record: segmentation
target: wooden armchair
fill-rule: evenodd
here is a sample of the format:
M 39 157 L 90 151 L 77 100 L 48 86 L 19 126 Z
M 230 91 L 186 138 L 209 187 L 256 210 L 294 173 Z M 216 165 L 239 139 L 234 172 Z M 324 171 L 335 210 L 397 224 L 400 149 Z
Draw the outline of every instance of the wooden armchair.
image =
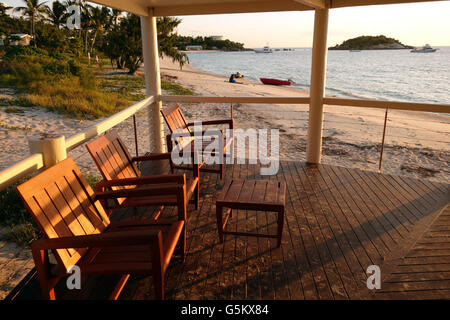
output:
M 199 197 L 199 169 L 198 165 L 194 165 L 192 169 L 192 177 L 187 178 L 182 174 L 174 175 L 164 174 L 166 175 L 144 176 L 142 175 L 137 165 L 138 162 L 170 159 L 171 153 L 153 154 L 135 157 L 131 157 L 130 153 L 118 135 L 116 130 L 112 130 L 90 142 L 86 146 L 102 176 L 104 180 L 96 185 L 98 191 L 107 195 L 109 190 L 116 191 L 116 194 L 122 194 L 121 198 L 115 198 L 113 205 L 106 204 L 106 199 L 102 199 L 104 207 L 111 213 L 111 209 L 127 207 L 136 207 L 161 206 L 159 211 L 156 212 L 154 219 L 158 218 L 163 206 L 177 206 L 179 217 L 185 220 L 187 219 L 187 209 L 185 205 L 190 202 L 194 203 L 196 209 L 198 209 Z M 180 194 L 176 196 L 170 185 L 174 184 L 185 184 L 185 190 Z M 141 196 L 135 198 L 136 193 Z M 169 195 L 168 191 L 172 191 Z
M 119 191 L 95 194 L 71 157 L 48 169 L 17 187 L 19 193 L 44 236 L 32 244 L 32 252 L 43 296 L 47 299 L 55 299 L 55 287 L 59 280 L 70 275 L 66 272 L 75 265 L 79 267 L 82 275 L 93 274 L 116 274 L 123 275 L 111 294 L 109 299 L 117 299 L 130 274 L 145 274 L 152 275 L 154 279 L 156 298 L 164 299 L 164 275 L 178 243 L 178 251 L 184 260 L 185 252 L 185 220 L 174 221 L 150 220 L 124 220 L 112 223 L 97 198 L 111 199 L 124 196 Z M 53 252 L 57 262 L 56 266 L 50 265 L 48 253 L 49 249 Z M 181 191 L 185 188 L 183 184 L 172 183 L 169 187 Z M 126 190 L 136 197 L 146 197 L 137 190 Z
M 195 140 L 194 133 L 189 129 L 196 123 L 187 123 L 179 105 L 175 104 L 170 106 L 164 107 L 161 111 L 167 125 L 172 134 L 176 131 L 178 134 L 175 142 L 180 145 L 180 149 L 187 148 L 191 148 L 190 151 L 194 153 L 194 144 Z M 221 162 L 219 165 L 219 169 L 206 168 L 203 166 L 205 162 L 204 161 L 199 164 L 200 171 L 211 172 L 220 174 L 220 178 L 223 179 L 223 171 L 227 150 L 233 151 L 233 139 L 225 140 L 225 136 L 222 129 L 214 129 L 210 131 L 210 135 L 215 135 L 214 132 L 220 132 L 223 140 L 223 149 L 218 152 L 220 152 Z M 223 124 L 228 125 L 229 130 L 232 130 L 234 126 L 234 120 L 232 119 L 201 121 L 202 126 L 209 125 L 218 125 Z M 184 165 L 176 165 L 170 160 L 171 169 L 173 173 L 174 168 L 189 170 L 193 167 Z M 173 148 L 172 139 L 172 135 L 166 136 L 168 151 L 172 152 Z M 214 151 L 210 154 L 205 154 L 205 148 L 208 144 L 202 144 L 203 157 L 215 156 Z M 204 130 L 201 134 L 205 134 Z

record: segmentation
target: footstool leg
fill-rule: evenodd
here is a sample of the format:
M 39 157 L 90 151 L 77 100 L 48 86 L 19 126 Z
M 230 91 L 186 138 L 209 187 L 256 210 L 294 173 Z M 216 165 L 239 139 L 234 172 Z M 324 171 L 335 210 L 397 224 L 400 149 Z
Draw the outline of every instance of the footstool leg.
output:
M 282 236 L 284 221 L 284 208 L 278 212 L 278 240 L 277 247 L 279 247 L 281 246 Z
M 217 225 L 219 237 L 220 242 L 222 243 L 223 241 L 223 225 L 222 210 L 222 206 L 220 206 L 216 204 L 216 209 Z

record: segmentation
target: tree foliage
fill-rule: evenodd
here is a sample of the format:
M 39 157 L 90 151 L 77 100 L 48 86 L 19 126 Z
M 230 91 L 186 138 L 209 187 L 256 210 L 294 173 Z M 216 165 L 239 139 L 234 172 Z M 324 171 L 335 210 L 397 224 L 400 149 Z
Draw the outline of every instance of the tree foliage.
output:
M 108 57 L 119 67 L 125 67 L 129 69 L 130 74 L 134 74 L 143 62 L 142 49 L 142 42 L 140 18 L 134 14 L 129 14 L 122 19 L 118 25 L 114 25 L 105 38 L 105 44 L 103 50 Z M 179 52 L 174 45 L 178 41 L 178 36 L 174 30 L 182 20 L 174 18 L 165 17 L 157 19 L 159 48 L 160 56 L 166 55 L 172 58 L 174 62 L 177 61 L 181 68 L 188 60 L 186 54 Z
M 215 50 L 234 51 L 238 51 L 245 50 L 243 43 L 234 42 L 227 39 L 225 40 L 218 40 L 213 37 L 204 37 L 200 36 L 196 37 L 186 36 L 180 36 L 178 42 L 179 48 L 185 50 L 187 45 L 200 45 L 206 50 Z

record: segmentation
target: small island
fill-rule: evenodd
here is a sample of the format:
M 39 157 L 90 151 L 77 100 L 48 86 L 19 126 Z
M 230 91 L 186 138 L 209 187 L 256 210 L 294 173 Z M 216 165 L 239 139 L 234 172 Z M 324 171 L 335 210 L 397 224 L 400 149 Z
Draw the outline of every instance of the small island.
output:
M 244 43 L 235 42 L 228 39 L 225 39 L 221 36 L 212 36 L 206 37 L 200 36 L 196 37 L 186 36 L 179 36 L 177 44 L 178 49 L 185 51 L 213 50 L 228 51 L 242 51 L 251 50 L 244 48 Z
M 391 38 L 389 38 L 383 35 L 377 36 L 362 36 L 351 39 L 345 41 L 341 44 L 329 48 L 329 50 L 375 50 L 398 49 L 412 49 L 412 46 L 404 45 L 398 40 Z

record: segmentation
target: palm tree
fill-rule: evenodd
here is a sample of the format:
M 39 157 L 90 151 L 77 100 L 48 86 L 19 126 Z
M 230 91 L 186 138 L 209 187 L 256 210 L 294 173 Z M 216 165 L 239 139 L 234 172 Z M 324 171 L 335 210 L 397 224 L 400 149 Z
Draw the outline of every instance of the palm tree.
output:
M 10 9 L 12 9 L 12 7 L 6 6 L 5 5 L 5 4 L 0 2 L 0 17 L 5 17 L 6 15 L 6 11 Z
M 47 11 L 48 7 L 45 4 L 46 2 L 39 3 L 40 0 L 22 0 L 26 6 L 13 8 L 15 12 L 20 12 L 24 15 L 29 17 L 31 24 L 31 35 L 34 39 L 35 29 L 35 24 L 36 20 L 42 18 Z
M 118 23 L 120 20 L 120 16 L 122 15 L 122 11 L 117 9 L 112 9 L 111 22 L 112 25 L 114 26 L 118 25 Z
M 106 7 L 90 7 L 90 13 L 89 26 L 91 29 L 93 33 L 91 44 L 90 52 L 92 53 L 96 40 L 98 34 L 107 28 L 110 21 L 110 12 L 108 8 Z
M 47 13 L 48 17 L 47 21 L 51 22 L 51 23 L 59 29 L 60 29 L 61 25 L 63 25 L 65 21 L 68 18 L 67 13 L 67 7 L 58 1 L 54 1 L 52 4 L 51 8 L 47 8 Z

